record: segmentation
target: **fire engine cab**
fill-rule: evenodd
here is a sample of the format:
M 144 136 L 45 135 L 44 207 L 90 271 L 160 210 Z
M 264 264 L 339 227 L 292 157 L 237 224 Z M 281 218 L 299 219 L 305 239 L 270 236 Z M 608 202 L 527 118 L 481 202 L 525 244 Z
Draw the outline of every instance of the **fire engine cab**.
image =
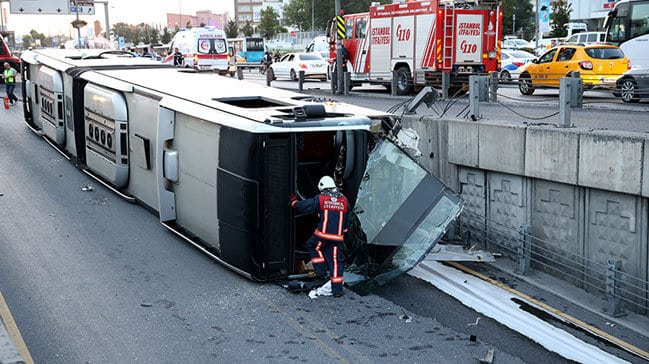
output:
M 410 94 L 416 86 L 431 85 L 440 87 L 443 72 L 450 73 L 450 90 L 466 89 L 468 76 L 498 71 L 500 60 L 500 42 L 502 38 L 502 15 L 499 1 L 459 1 L 429 0 L 381 5 L 373 4 L 367 13 L 345 15 L 345 38 L 342 43 L 349 53 L 351 79 L 354 84 L 365 82 L 384 85 L 390 88 L 393 71 L 397 71 L 397 94 Z M 336 26 L 332 26 L 329 33 L 331 45 L 335 43 Z

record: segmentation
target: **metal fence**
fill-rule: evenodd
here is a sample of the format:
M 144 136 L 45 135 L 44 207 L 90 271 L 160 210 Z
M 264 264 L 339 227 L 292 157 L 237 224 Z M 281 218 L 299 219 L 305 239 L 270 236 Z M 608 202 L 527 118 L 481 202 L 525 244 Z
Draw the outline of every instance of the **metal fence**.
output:
M 290 45 L 293 50 L 304 50 L 314 37 L 325 35 L 323 31 L 304 31 L 302 32 L 280 33 L 276 35 L 273 39 L 269 40 L 269 43 L 272 47 L 272 43 L 286 45 Z
M 543 239 L 533 234 L 533 227 L 528 225 L 522 226 L 517 230 L 501 224 L 475 212 L 465 209 L 458 220 L 456 227 L 458 234 L 469 241 L 481 243 L 490 251 L 499 253 L 518 262 L 518 273 L 523 274 L 528 274 L 534 269 L 545 272 L 558 277 L 576 286 L 601 297 L 606 298 L 607 303 L 606 312 L 614 317 L 624 315 L 625 309 L 641 314 L 647 314 L 649 310 L 649 282 L 625 272 L 620 261 L 609 259 L 604 263 L 593 260 L 565 249 L 554 242 Z

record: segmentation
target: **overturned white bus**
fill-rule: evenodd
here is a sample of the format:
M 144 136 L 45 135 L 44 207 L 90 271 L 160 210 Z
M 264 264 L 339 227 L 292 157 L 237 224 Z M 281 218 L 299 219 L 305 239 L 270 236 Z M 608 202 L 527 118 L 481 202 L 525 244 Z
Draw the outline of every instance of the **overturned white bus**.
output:
M 56 51 L 23 52 L 24 110 L 26 123 L 82 169 L 126 198 L 136 201 L 156 213 L 162 224 L 215 259 L 251 279 L 265 281 L 303 275 L 309 259 L 305 243 L 317 224 L 313 216 L 296 216 L 288 204 L 288 195 L 311 197 L 317 193 L 317 181 L 323 175 L 332 175 L 353 206 L 354 222 L 346 239 L 346 282 L 351 285 L 362 283 L 370 287 L 384 282 L 416 265 L 442 236 L 461 210 L 460 198 L 434 178 L 398 147 L 398 121 L 388 114 L 304 95 L 256 85 L 212 74 L 197 74 L 114 54 L 81 55 L 72 50 Z

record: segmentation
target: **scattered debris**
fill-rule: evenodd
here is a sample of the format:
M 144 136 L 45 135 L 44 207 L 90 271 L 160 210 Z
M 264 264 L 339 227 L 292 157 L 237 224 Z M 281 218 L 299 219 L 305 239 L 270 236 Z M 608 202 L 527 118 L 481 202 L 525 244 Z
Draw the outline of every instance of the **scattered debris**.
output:
M 95 188 L 91 187 L 93 186 L 89 184 L 84 186 L 81 189 L 82 191 L 87 192 L 91 191 Z
M 477 335 L 470 335 L 469 340 L 472 342 L 476 342 L 477 340 Z
M 145 307 L 152 307 L 152 304 L 150 303 L 141 303 L 140 306 Z
M 469 326 L 477 326 L 481 318 L 479 316 L 474 323 L 471 323 L 467 324 L 467 328 Z
M 318 288 L 313 289 L 309 292 L 308 296 L 312 299 L 313 299 L 319 296 L 332 296 L 333 294 L 331 286 L 331 282 L 329 279 L 325 284 Z
M 495 351 L 494 349 L 489 349 L 485 357 L 484 358 L 480 358 L 479 360 L 481 364 L 492 364 L 493 362 Z

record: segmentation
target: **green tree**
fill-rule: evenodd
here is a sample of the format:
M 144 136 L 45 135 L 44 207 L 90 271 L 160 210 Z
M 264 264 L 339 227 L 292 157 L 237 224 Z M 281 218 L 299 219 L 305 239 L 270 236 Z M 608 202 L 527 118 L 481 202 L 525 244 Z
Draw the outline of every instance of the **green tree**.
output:
M 246 24 L 241 28 L 241 32 L 246 36 L 252 36 L 254 32 L 254 28 L 253 27 L 250 23 L 250 21 L 246 21 Z
M 565 26 L 570 20 L 570 14 L 572 11 L 571 5 L 565 0 L 558 0 L 553 2 L 552 1 L 550 20 L 550 24 L 551 28 L 550 37 L 565 37 L 567 34 L 567 30 Z
M 33 39 L 30 34 L 29 36 L 28 34 L 22 37 L 22 41 L 23 49 L 27 49 L 30 47 L 32 47 L 33 41 Z
M 168 44 L 171 40 L 173 38 L 173 34 L 171 33 L 167 27 L 164 27 L 162 33 L 160 37 L 160 42 L 164 44 Z
M 280 27 L 279 18 L 279 14 L 271 7 L 267 7 L 264 9 L 262 9 L 260 13 L 261 17 L 257 30 L 261 35 L 267 39 L 274 37 L 278 32 Z
M 126 43 L 130 43 L 137 44 L 139 41 L 137 29 L 135 26 L 123 22 L 119 22 L 113 25 L 112 29 L 116 37 L 124 37 Z
M 336 15 L 334 7 L 330 1 L 307 0 L 291 0 L 283 9 L 285 25 L 294 26 L 303 31 L 311 30 L 312 26 L 312 5 L 313 7 L 313 26 L 314 30 L 323 30 L 327 27 L 327 22 Z M 343 4 L 343 11 L 348 14 L 355 13 L 365 12 L 369 11 L 370 4 L 377 1 L 369 0 L 346 0 Z M 381 4 L 391 3 L 391 0 L 379 0 Z
M 238 35 L 239 31 L 237 22 L 234 20 L 230 20 L 227 24 L 225 31 L 227 38 L 236 38 Z
M 37 39 L 42 47 L 46 47 L 50 46 L 52 39 L 44 34 L 32 29 L 28 35 L 23 35 L 23 47 L 26 48 L 36 46 Z
M 506 1 L 502 3 L 503 19 L 503 34 L 511 34 L 518 35 L 517 31 L 524 30 L 529 30 L 525 33 L 530 36 L 534 33 L 535 22 L 532 2 L 522 1 Z M 514 23 L 514 15 L 515 17 L 515 23 L 516 29 L 513 29 Z

